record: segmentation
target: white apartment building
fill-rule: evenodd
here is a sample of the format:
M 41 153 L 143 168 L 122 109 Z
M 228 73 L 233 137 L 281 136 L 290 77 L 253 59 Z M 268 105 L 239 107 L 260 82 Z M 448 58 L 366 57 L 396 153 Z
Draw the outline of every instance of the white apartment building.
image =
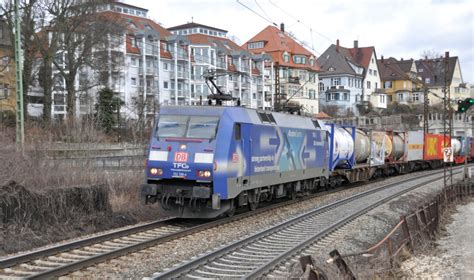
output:
M 203 76 L 210 68 L 218 71 L 217 83 L 222 91 L 240 99 L 241 105 L 253 108 L 269 108 L 270 103 L 265 101 L 265 97 L 271 95 L 271 87 L 266 85 L 271 83 L 272 76 L 264 70 L 264 65 L 271 59 L 267 56 L 255 56 L 243 49 L 226 37 L 227 31 L 221 29 L 194 23 L 173 27 L 168 30 L 146 16 L 149 10 L 119 2 L 113 2 L 100 8 L 100 12 L 118 14 L 128 27 L 122 36 L 109 36 L 106 54 L 108 67 L 97 69 L 83 68 L 77 78 L 76 117 L 93 112 L 98 90 L 107 85 L 125 103 L 120 112 L 124 118 L 135 119 L 145 111 L 148 116 L 154 116 L 161 105 L 187 105 L 206 104 L 208 95 L 217 92 L 205 84 Z M 54 69 L 56 84 L 53 91 L 52 118 L 66 114 L 66 94 L 63 80 Z M 31 115 L 40 116 L 42 112 L 42 106 L 39 102 L 30 104 L 29 111 Z M 43 91 L 37 81 L 30 94 L 41 97 Z M 82 91 L 84 83 L 97 83 L 97 85 Z

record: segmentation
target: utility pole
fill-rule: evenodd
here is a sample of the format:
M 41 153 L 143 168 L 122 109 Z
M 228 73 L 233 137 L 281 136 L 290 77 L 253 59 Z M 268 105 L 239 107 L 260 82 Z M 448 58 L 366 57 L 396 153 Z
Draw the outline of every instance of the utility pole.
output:
M 14 12 L 15 18 L 15 50 L 16 84 L 16 140 L 17 148 L 23 152 L 24 152 L 24 125 L 23 102 L 23 91 L 22 70 L 22 66 L 21 33 L 21 21 L 19 11 L 19 0 L 15 0 L 14 3 L 15 8 Z
M 424 92 L 423 101 L 424 106 L 423 109 L 423 130 L 425 134 L 428 133 L 429 127 L 428 119 L 429 115 L 429 104 L 428 89 L 425 84 L 425 86 L 423 88 Z
M 276 111 L 280 111 L 280 107 L 279 106 L 281 102 L 280 84 L 279 65 L 278 63 L 275 63 L 275 73 L 274 71 L 275 77 L 275 98 L 274 102 L 275 102 L 274 106 L 274 110 Z
M 450 103 L 450 90 L 448 82 L 449 58 L 449 52 L 446 52 L 444 62 L 445 63 L 444 68 L 444 72 L 445 76 L 444 83 L 443 115 L 444 115 L 443 122 L 444 135 L 443 148 L 450 148 L 452 153 L 451 141 L 452 133 L 452 107 Z M 448 185 L 452 185 L 452 162 L 444 162 L 444 187 L 447 187 Z

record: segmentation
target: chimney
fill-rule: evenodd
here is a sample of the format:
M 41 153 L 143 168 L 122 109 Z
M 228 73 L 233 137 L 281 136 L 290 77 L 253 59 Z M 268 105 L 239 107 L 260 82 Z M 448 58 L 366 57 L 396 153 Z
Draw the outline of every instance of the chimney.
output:
M 283 32 L 285 32 L 285 28 L 284 23 L 281 23 L 280 26 L 280 30 Z
M 445 57 L 446 59 L 449 58 L 449 51 L 446 51 L 445 53 Z
M 402 56 L 401 61 L 403 61 L 403 57 Z
M 337 39 L 336 42 L 336 52 L 339 52 L 339 39 Z
M 381 59 L 382 64 L 384 62 L 384 58 L 382 54 Z
M 358 40 L 354 40 L 354 48 L 358 48 Z

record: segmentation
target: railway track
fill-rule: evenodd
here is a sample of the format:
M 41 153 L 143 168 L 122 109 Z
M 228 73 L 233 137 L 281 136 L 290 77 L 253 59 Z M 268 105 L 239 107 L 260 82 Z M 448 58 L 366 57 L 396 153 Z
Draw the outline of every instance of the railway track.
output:
M 38 250 L 0 260 L 0 278 L 7 277 L 18 277 L 32 279 L 39 279 L 63 275 L 74 271 L 124 255 L 147 248 L 214 227 L 278 208 L 338 191 L 339 189 L 319 193 L 289 201 L 285 201 L 260 208 L 255 211 L 242 213 L 235 216 L 212 221 L 172 218 L 107 233 Z
M 316 243 L 358 217 L 398 196 L 441 179 L 440 175 L 434 174 L 426 176 L 414 178 L 370 190 L 313 210 L 246 238 L 199 257 L 165 272 L 153 274 L 152 279 L 186 278 L 248 278 L 253 279 L 264 277 L 277 266 L 291 258 L 310 245 Z
M 0 259 L 0 278 L 6 277 L 10 278 L 15 277 L 34 279 L 53 277 L 63 275 L 99 263 L 173 240 L 214 227 L 292 204 L 337 191 L 337 189 L 332 191 L 320 193 L 291 201 L 286 201 L 260 208 L 252 212 L 246 212 L 232 217 L 211 221 L 193 221 L 176 218 L 167 219 L 99 235 L 85 239 L 78 240 L 31 252 L 3 259 Z M 412 181 L 412 179 L 407 179 L 396 184 Z M 429 176 L 440 171 L 432 171 Z

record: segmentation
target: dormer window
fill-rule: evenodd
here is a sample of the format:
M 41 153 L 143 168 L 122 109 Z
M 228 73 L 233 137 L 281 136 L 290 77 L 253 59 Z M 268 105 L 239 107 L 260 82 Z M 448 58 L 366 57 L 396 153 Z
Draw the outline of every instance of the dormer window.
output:
M 288 63 L 290 60 L 290 55 L 285 51 L 283 55 L 283 58 L 284 62 Z
M 309 61 L 310 65 L 310 66 L 314 66 L 315 62 L 314 58 L 311 57 Z
M 252 42 L 248 44 L 248 49 L 259 49 L 264 47 L 264 43 L 263 41 L 260 41 L 256 42 Z
M 293 58 L 293 62 L 296 64 L 306 64 L 306 56 L 300 55 L 294 55 Z
M 329 67 L 328 71 L 335 71 L 335 68 L 331 66 L 332 67 Z

